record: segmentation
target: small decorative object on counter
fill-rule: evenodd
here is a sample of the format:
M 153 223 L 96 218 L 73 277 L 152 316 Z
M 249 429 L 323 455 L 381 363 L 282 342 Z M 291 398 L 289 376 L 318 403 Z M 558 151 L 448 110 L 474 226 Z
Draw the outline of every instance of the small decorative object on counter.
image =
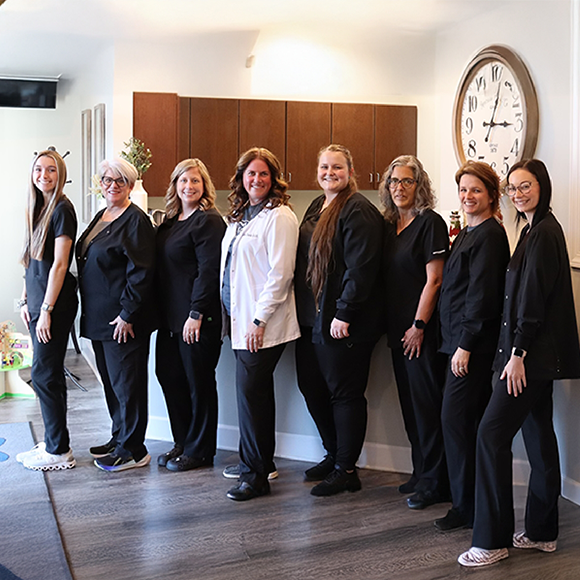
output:
M 455 239 L 461 230 L 461 220 L 459 212 L 460 211 L 454 210 L 450 212 L 450 224 L 449 231 L 450 245 L 452 245 Z
M 148 210 L 147 193 L 143 186 L 142 179 L 145 172 L 150 168 L 152 155 L 150 149 L 146 148 L 145 144 L 135 137 L 131 137 L 129 141 L 123 143 L 127 150 L 120 153 L 121 157 L 130 163 L 136 168 L 139 177 L 130 195 L 130 199 L 146 213 Z

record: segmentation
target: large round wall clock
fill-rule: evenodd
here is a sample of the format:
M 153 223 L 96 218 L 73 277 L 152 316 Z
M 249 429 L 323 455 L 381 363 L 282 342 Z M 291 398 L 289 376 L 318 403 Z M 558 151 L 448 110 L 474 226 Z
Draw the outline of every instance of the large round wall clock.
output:
M 537 143 L 539 120 L 537 97 L 533 82 L 526 66 L 516 53 L 506 46 L 494 45 L 482 49 L 467 66 L 458 87 L 453 110 L 454 127 L 453 136 L 457 159 L 461 164 L 468 160 L 488 162 L 501 177 L 505 177 L 513 164 L 522 159 L 533 156 Z

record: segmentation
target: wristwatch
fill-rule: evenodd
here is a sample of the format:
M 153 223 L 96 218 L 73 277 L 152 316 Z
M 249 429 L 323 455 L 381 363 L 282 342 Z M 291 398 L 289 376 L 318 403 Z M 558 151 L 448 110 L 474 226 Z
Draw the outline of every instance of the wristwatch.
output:
M 524 350 L 520 348 L 514 347 L 512 351 L 512 354 L 517 357 L 519 358 L 523 358 L 526 356 L 527 352 Z
M 423 320 L 419 319 L 415 319 L 413 323 L 413 324 L 417 329 L 424 330 L 426 326 L 426 324 Z
M 189 317 L 194 320 L 202 320 L 203 316 L 203 314 L 195 310 L 191 310 L 189 313 Z
M 265 327 L 266 325 L 266 323 L 256 318 L 256 319 L 253 320 L 253 324 L 259 327 Z
M 41 307 L 41 311 L 42 310 L 49 313 L 53 311 L 54 307 L 54 306 L 47 304 L 49 303 L 44 302 Z

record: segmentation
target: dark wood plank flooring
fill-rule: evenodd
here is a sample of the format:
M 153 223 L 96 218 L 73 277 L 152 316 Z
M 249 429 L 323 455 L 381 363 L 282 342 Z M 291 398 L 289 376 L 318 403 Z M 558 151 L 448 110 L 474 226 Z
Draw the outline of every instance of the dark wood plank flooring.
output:
M 176 474 L 157 467 L 155 457 L 169 448 L 166 442 L 148 441 L 154 463 L 149 467 L 110 475 L 93 467 L 88 447 L 108 440 L 109 423 L 101 388 L 81 356 L 70 353 L 67 358 L 67 366 L 81 377 L 88 393 L 69 386 L 69 422 L 77 468 L 46 475 L 73 575 L 76 580 L 169 579 L 173 580 L 294 579 L 417 580 L 462 579 L 476 573 L 478 580 L 578 580 L 580 576 L 580 507 L 561 499 L 561 533 L 558 552 L 551 554 L 512 550 L 510 558 L 490 568 L 479 570 L 462 569 L 456 562 L 457 555 L 470 546 L 470 530 L 441 534 L 434 529 L 432 520 L 445 514 L 450 504 L 438 505 L 417 513 L 408 509 L 395 487 L 406 479 L 404 475 L 361 469 L 363 491 L 326 498 L 315 498 L 308 493 L 312 485 L 301 481 L 307 463 L 277 459 L 280 478 L 272 483 L 272 495 L 240 504 L 228 500 L 224 495 L 233 482 L 221 476 L 224 465 L 237 462 L 237 455 L 220 450 L 213 468 Z M 42 424 L 37 401 L 7 399 L 0 401 L 0 422 L 31 421 L 38 439 L 42 438 Z M 526 489 L 517 488 L 518 519 L 521 519 Z

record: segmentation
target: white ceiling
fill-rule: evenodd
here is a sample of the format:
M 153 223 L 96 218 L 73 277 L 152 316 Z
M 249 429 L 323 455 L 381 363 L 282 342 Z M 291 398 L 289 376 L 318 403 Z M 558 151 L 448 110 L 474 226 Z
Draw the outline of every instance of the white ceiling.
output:
M 128 0 L 6 0 L 0 8 L 0 31 L 20 29 L 30 32 L 51 32 L 74 33 L 91 36 L 105 36 L 134 37 L 142 34 L 166 38 L 176 34 L 234 30 L 256 30 L 273 25 L 298 24 L 337 26 L 339 31 L 351 28 L 384 27 L 387 35 L 390 28 L 432 31 L 485 11 L 492 10 L 505 2 L 517 0 Z

